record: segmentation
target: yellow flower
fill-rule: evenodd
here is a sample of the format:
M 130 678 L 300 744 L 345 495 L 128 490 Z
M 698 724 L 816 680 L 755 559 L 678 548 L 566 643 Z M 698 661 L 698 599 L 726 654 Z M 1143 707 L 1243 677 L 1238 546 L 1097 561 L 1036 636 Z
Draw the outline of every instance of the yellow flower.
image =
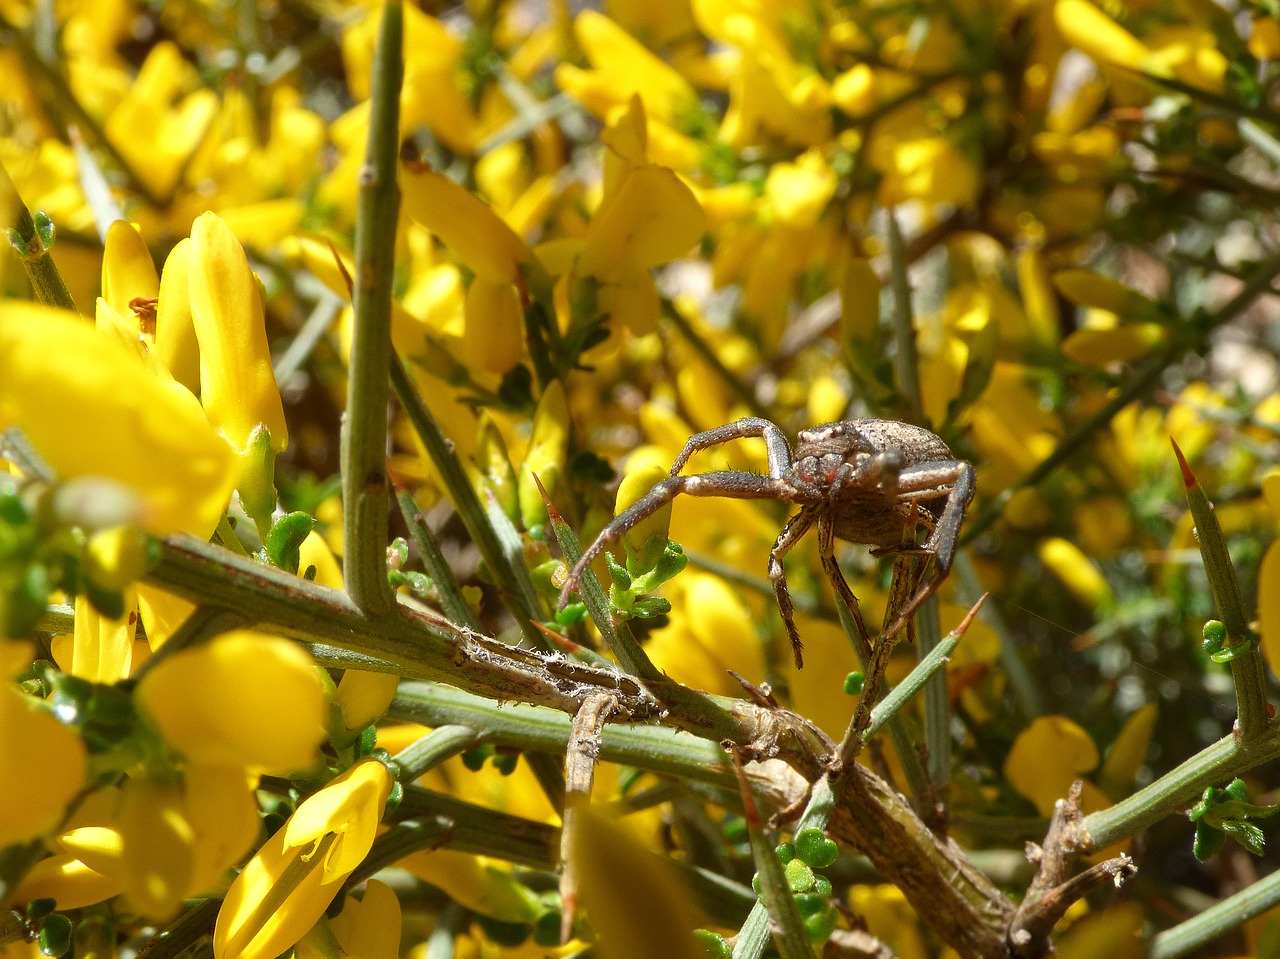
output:
M 127 86 L 124 97 L 106 120 L 105 131 L 112 144 L 129 162 L 138 175 L 154 193 L 162 197 L 170 195 L 177 185 L 185 164 L 204 136 L 217 108 L 217 96 L 205 87 L 183 95 L 196 82 L 195 69 L 184 60 L 176 44 L 162 41 L 153 47 L 133 82 Z
M 94 682 L 115 683 L 128 677 L 131 671 L 137 625 L 136 605 L 132 595 L 126 593 L 125 612 L 118 620 L 103 615 L 84 597 L 79 598 L 75 604 L 74 634 L 57 637 L 53 643 L 55 657 L 63 671 L 71 675 Z
M 602 120 L 612 121 L 616 110 L 625 109 L 635 94 L 642 97 L 650 124 L 657 123 L 670 127 L 691 116 L 698 106 L 697 93 L 682 75 L 652 53 L 611 19 L 593 10 L 585 10 L 574 21 L 574 33 L 593 70 L 587 71 L 565 63 L 557 66 L 555 74 L 557 85 Z
M 316 666 L 307 653 L 289 640 L 241 629 L 223 634 L 210 642 L 175 654 L 144 675 L 136 690 L 135 699 L 169 744 L 193 763 L 230 766 L 283 776 L 309 766 L 316 758 L 316 751 L 325 734 L 327 710 L 323 683 Z M 246 675 L 255 679 L 246 684 Z
M 640 570 L 651 569 L 665 550 L 668 540 L 672 505 L 668 503 L 623 534 L 623 541 L 629 554 L 635 557 L 635 569 Z M 615 507 L 616 516 L 632 505 L 668 476 L 668 471 L 657 464 L 647 463 L 642 459 L 635 459 L 627 471 L 618 490 Z
M 517 285 L 521 281 L 520 265 L 534 261 L 532 252 L 518 235 L 482 201 L 446 177 L 426 169 L 406 169 L 401 173 L 404 213 L 439 238 L 462 263 L 476 274 L 466 294 L 463 350 L 472 364 L 492 374 L 504 374 L 523 356 L 524 331 L 521 295 Z
M 329 931 L 340 947 L 340 955 L 360 959 L 398 959 L 401 934 L 401 910 L 398 895 L 388 886 L 379 880 L 368 880 L 362 899 L 349 897 L 339 915 L 329 922 Z M 316 943 L 313 936 L 308 936 L 299 941 L 296 953 L 297 959 L 331 959 L 331 955 Z
M 517 480 L 517 489 L 522 521 L 526 529 L 548 522 L 547 509 L 535 479 L 535 475 L 550 495 L 554 493 L 568 453 L 568 441 L 571 424 L 562 381 L 556 379 L 549 384 L 540 399 L 534 414 L 529 446 Z
M 1263 557 L 1258 576 L 1258 618 L 1263 650 L 1274 674 L 1280 675 L 1280 538 L 1276 538 L 1269 545 Z M 1273 468 L 1264 475 L 1262 482 L 1263 498 L 1273 517 L 1280 521 L 1280 469 Z
M 1015 740 L 1004 763 L 1004 774 L 1015 790 L 1033 803 L 1041 816 L 1050 816 L 1057 799 L 1065 799 L 1073 782 L 1098 766 L 1099 756 L 1096 745 L 1085 730 L 1065 716 L 1044 716 L 1036 719 Z M 1109 803 L 1105 795 L 1092 783 L 1085 780 L 1081 805 L 1086 813 L 1106 807 Z
M 91 475 L 113 479 L 139 492 L 147 507 L 140 525 L 158 535 L 184 530 L 204 538 L 213 531 L 224 511 L 234 480 L 231 449 L 211 428 L 197 400 L 182 385 L 160 379 L 134 353 L 74 315 L 15 301 L 0 304 L 0 427 L 20 426 L 61 480 Z
M 280 830 L 271 837 L 246 865 L 228 891 L 216 923 L 213 942 L 215 959 L 270 959 L 297 943 L 322 915 L 347 878 L 370 850 L 394 780 L 386 766 L 375 760 L 360 761 L 303 802 Z
M 241 245 L 227 225 L 214 213 L 204 213 L 192 225 L 188 264 L 192 319 L 200 349 L 201 400 L 210 421 L 237 451 L 243 452 L 249 447 L 251 434 L 261 424 L 270 431 L 272 448 L 278 452 L 287 447 L 288 437 L 281 401 L 272 370 L 260 291 Z
M 533 921 L 540 911 L 538 897 L 511 875 L 508 870 L 481 857 L 447 849 L 436 849 L 415 853 L 402 859 L 397 865 L 446 893 L 451 900 L 477 913 L 505 922 L 526 923 Z
M 76 732 L 64 725 L 44 703 L 23 693 L 11 680 L 31 661 L 33 651 L 28 644 L 0 641 L 0 847 L 31 840 L 50 830 L 60 822 L 70 802 L 83 787 L 87 769 L 87 750 Z

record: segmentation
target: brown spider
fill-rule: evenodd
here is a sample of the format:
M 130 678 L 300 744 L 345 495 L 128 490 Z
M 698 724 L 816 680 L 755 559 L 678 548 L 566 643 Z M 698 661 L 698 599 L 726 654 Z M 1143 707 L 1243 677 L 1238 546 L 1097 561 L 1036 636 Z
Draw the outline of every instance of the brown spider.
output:
M 801 432 L 794 455 L 780 427 L 764 418 L 750 417 L 690 437 L 671 469 L 671 475 L 606 526 L 573 567 L 560 593 L 559 606 L 564 606 L 591 561 L 607 546 L 680 493 L 746 499 L 772 499 L 802 506 L 786 524 L 770 552 L 768 571 L 798 667 L 802 666 L 802 645 L 794 621 L 794 607 L 784 578 L 783 559 L 809 528 L 817 523 L 821 562 L 835 589 L 866 636 L 857 601 L 834 556 L 834 538 L 874 546 L 877 554 L 917 552 L 934 556 L 934 570 L 881 633 L 882 640 L 896 635 L 949 574 L 961 522 L 974 494 L 975 476 L 972 465 L 956 459 L 941 438 L 926 429 L 892 420 L 864 419 L 823 424 Z M 736 439 L 762 437 L 766 443 L 769 476 L 733 469 L 690 475 L 678 475 L 693 453 Z M 924 544 L 916 545 L 916 530 L 922 527 L 929 532 Z

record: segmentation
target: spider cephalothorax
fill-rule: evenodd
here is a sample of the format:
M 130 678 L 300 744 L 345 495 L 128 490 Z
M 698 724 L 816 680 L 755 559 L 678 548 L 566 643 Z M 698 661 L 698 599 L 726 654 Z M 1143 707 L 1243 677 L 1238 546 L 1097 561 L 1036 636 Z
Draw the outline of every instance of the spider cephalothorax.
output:
M 892 420 L 866 419 L 829 423 L 800 432 L 794 455 L 781 428 L 766 419 L 751 417 L 691 437 L 674 463 L 669 476 L 605 527 L 572 569 L 560 595 L 563 605 L 595 555 L 678 494 L 785 501 L 802 507 L 784 526 L 770 554 L 768 571 L 798 667 L 802 664 L 802 646 L 794 621 L 793 605 L 786 583 L 782 559 L 808 529 L 817 524 L 820 559 L 835 589 L 863 629 L 857 602 L 834 557 L 834 539 L 874 546 L 886 551 L 915 550 L 934 557 L 934 569 L 885 628 L 882 637 L 895 636 L 949 573 L 961 521 L 974 493 L 974 468 L 956 459 L 943 441 L 926 429 Z M 680 476 L 680 471 L 693 453 L 737 438 L 762 437 L 766 444 L 769 475 L 734 470 Z M 917 543 L 919 530 L 928 532 L 924 543 Z

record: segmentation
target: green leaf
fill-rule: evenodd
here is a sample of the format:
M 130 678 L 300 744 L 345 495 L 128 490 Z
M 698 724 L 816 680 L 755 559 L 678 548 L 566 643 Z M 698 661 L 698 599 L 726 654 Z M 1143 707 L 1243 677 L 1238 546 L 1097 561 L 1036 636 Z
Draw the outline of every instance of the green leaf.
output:
M 1264 851 L 1264 835 L 1260 828 L 1246 821 L 1240 820 L 1227 820 L 1222 823 L 1222 831 L 1231 836 L 1254 856 L 1262 856 Z
M 273 566 L 297 575 L 300 560 L 300 546 L 313 529 L 315 520 L 308 514 L 303 512 L 291 512 L 281 517 L 272 525 L 265 544 L 266 552 Z

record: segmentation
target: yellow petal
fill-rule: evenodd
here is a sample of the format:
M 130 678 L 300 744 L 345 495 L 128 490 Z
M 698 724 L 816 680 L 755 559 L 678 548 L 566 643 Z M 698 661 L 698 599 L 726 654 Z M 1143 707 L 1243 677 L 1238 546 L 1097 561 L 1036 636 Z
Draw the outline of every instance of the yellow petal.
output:
M 1085 730 L 1064 716 L 1037 717 L 1015 740 L 1004 763 L 1004 774 L 1015 789 L 1034 804 L 1042 816 L 1051 815 L 1056 799 L 1065 798 L 1073 781 L 1096 767 L 1099 758 L 1097 748 Z
M 192 762 L 240 767 L 280 775 L 290 774 L 311 764 L 324 737 L 327 711 L 323 686 L 314 663 L 305 651 L 287 640 L 246 630 L 231 631 L 199 647 L 185 650 L 160 663 L 143 677 L 136 691 L 136 700 L 169 743 Z M 252 683 L 245 682 L 246 675 L 255 677 Z
M 334 702 L 342 708 L 344 726 L 349 730 L 358 729 L 378 719 L 385 713 L 396 693 L 400 677 L 394 674 L 348 669 L 339 683 Z
M 157 298 L 159 291 L 159 279 L 150 253 L 140 233 L 131 223 L 118 219 L 108 227 L 104 248 L 102 278 L 102 297 L 122 316 L 131 316 L 130 302 L 136 298 Z
M 148 506 L 143 526 L 159 535 L 185 530 L 203 538 L 214 530 L 229 498 L 233 482 L 231 449 L 211 428 L 196 399 L 182 386 L 155 378 L 135 355 L 98 334 L 93 327 L 74 315 L 8 300 L 0 308 L 0 427 L 20 426 L 59 477 L 104 476 L 137 490 Z
M 635 571 L 641 572 L 652 568 L 665 550 L 668 540 L 672 504 L 668 503 L 657 511 L 634 526 L 622 536 L 629 555 L 635 558 Z M 628 508 L 668 477 L 668 469 L 636 459 L 634 469 L 630 463 L 618 490 L 615 507 L 615 516 Z
M 1114 798 L 1118 798 L 1132 786 L 1134 780 L 1144 763 L 1158 716 L 1158 708 L 1156 702 L 1146 704 L 1131 715 L 1108 749 L 1099 777 L 1100 786 Z
M 261 821 L 252 786 L 257 780 L 257 776 L 247 776 L 243 770 L 229 767 L 188 764 L 185 771 L 185 806 L 188 819 L 194 832 L 194 868 L 190 883 L 190 895 L 199 894 L 214 886 L 227 871 L 240 862 L 259 837 Z
M 1078 599 L 1092 606 L 1109 603 L 1115 599 L 1110 585 L 1094 563 L 1076 546 L 1066 539 L 1053 537 L 1041 540 L 1037 547 L 1037 552 L 1045 566 L 1058 577 Z
M 454 255 L 479 276 L 493 282 L 515 283 L 518 279 L 518 264 L 532 260 L 532 253 L 515 232 L 485 204 L 461 186 L 446 177 L 427 169 L 404 168 L 401 173 L 402 204 L 405 214 L 441 239 Z
M 152 651 L 158 650 L 195 609 L 195 604 L 146 583 L 138 583 L 135 587 L 138 603 L 140 617 Z
M 341 914 L 330 922 L 331 932 L 342 947 L 345 955 L 366 959 L 398 959 L 401 934 L 401 910 L 398 898 L 394 891 L 383 882 L 374 879 L 367 881 L 362 899 L 348 898 Z
M 349 874 L 364 857 L 371 846 L 389 794 L 394 781 L 387 766 L 375 760 L 362 760 L 331 781 L 326 787 L 304 800 L 286 825 L 284 841 L 287 847 L 306 847 L 327 833 L 337 837 L 324 858 L 323 867 L 326 877 Z
M 1077 305 L 1109 311 L 1124 319 L 1135 320 L 1148 319 L 1160 312 L 1157 304 L 1139 292 L 1115 280 L 1088 269 L 1073 268 L 1059 271 L 1053 275 L 1053 284 L 1066 298 Z
M 155 350 L 174 378 L 194 394 L 198 394 L 200 389 L 200 354 L 192 317 L 189 283 L 189 261 L 191 240 L 184 237 L 174 246 L 165 262 L 160 281 L 156 323 Z
M 60 909 L 76 909 L 103 902 L 119 894 L 123 886 L 122 879 L 98 873 L 68 851 L 43 858 L 27 873 L 14 893 L 14 902 L 22 903 L 41 898 L 56 899 Z
M 1123 325 L 1105 329 L 1093 328 L 1079 329 L 1072 332 L 1062 343 L 1061 350 L 1066 357 L 1074 362 L 1091 366 L 1104 366 L 1114 363 L 1130 362 L 1145 356 L 1157 345 L 1165 339 L 1166 331 L 1163 326 L 1153 323 L 1140 323 Z
M 272 369 L 259 288 L 240 243 L 225 222 L 214 213 L 204 213 L 193 223 L 188 263 L 192 318 L 200 348 L 201 400 L 209 418 L 237 451 L 246 449 L 254 429 L 261 423 L 270 431 L 272 447 L 278 452 L 287 448 L 288 436 L 281 400 Z
M 281 828 L 253 856 L 227 891 L 215 925 L 213 947 L 215 959 L 273 959 L 298 942 L 322 915 L 340 889 L 346 875 L 326 878 L 318 855 L 308 857 L 306 848 L 284 848 L 285 829 Z M 268 899 L 274 891 L 283 897 L 280 903 Z M 281 879 L 290 879 L 286 889 Z
M 191 891 L 190 886 L 194 870 L 194 831 L 187 818 L 182 791 L 176 783 L 163 783 L 147 778 L 131 778 L 122 786 L 119 826 L 123 844 L 123 861 L 126 893 L 133 908 L 148 917 L 162 919 L 172 914 Z
M 1280 675 L 1280 539 L 1276 539 L 1267 547 L 1258 573 L 1258 616 L 1264 654 L 1274 675 Z
M 495 374 L 505 374 L 520 361 L 524 351 L 523 313 L 517 288 L 511 282 L 503 281 L 494 282 L 477 275 L 467 290 L 465 304 L 465 330 L 463 338 L 463 352 L 471 365 Z
M 439 849 L 414 854 L 403 859 L 397 864 L 425 882 L 445 892 L 451 900 L 477 913 L 504 922 L 529 922 L 536 918 L 538 907 L 536 898 L 506 870 L 477 856 L 445 849 Z
M 653 165 L 638 167 L 621 180 L 616 194 L 608 198 L 592 220 L 586 244 L 580 256 L 578 267 L 579 275 L 591 275 L 605 281 L 616 281 L 626 275 L 671 261 L 686 254 L 706 231 L 706 218 L 692 191 L 671 170 Z
M 137 620 L 137 615 L 131 595 L 126 601 L 126 611 L 120 619 L 112 619 L 100 614 L 86 598 L 80 597 L 75 604 L 75 619 L 72 657 L 69 670 L 71 675 L 94 682 L 116 683 L 130 675 Z
M 1054 21 L 1066 41 L 1098 61 L 1138 69 L 1150 52 L 1144 44 L 1087 0 L 1057 0 L 1054 9 Z
M 672 959 L 691 959 L 702 954 L 691 934 L 698 921 L 691 906 L 692 896 L 670 864 L 643 845 L 626 827 L 586 806 L 578 815 L 571 855 L 580 880 L 580 897 L 594 929 L 599 934 L 599 948 L 605 959 L 649 959 L 660 955 Z
M 83 788 L 87 767 L 87 752 L 81 738 L 41 702 L 23 693 L 9 680 L 0 681 L 0 847 L 31 840 L 54 828 L 62 819 L 71 800 Z

